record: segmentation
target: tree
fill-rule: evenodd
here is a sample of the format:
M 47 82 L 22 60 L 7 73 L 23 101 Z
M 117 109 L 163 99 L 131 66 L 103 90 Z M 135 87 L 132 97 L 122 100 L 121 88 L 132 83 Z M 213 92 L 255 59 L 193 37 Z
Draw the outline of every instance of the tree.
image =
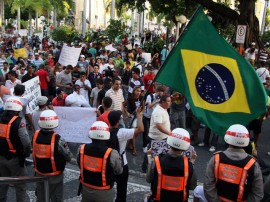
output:
M 129 34 L 129 29 L 130 29 L 126 24 L 124 21 L 120 20 L 116 20 L 110 19 L 110 23 L 108 27 L 107 27 L 105 31 L 106 31 L 107 34 L 109 39 L 110 39 L 110 41 L 114 42 L 115 38 L 120 35 L 122 36 L 127 35 L 128 32 Z
M 247 28 L 245 44 L 246 48 L 251 42 L 256 41 L 260 48 L 262 45 L 259 35 L 259 22 L 255 14 L 255 4 L 256 0 L 239 0 L 235 1 L 237 4 L 235 9 L 230 8 L 228 4 L 220 3 L 222 1 L 215 2 L 212 0 L 172 0 L 168 1 L 160 0 L 148 0 L 152 8 L 157 13 L 161 13 L 165 14 L 166 18 L 171 20 L 176 23 L 175 15 L 184 14 L 189 18 L 192 14 L 190 13 L 194 12 L 195 2 L 200 4 L 209 11 L 216 15 L 212 15 L 213 19 L 216 16 L 221 19 L 222 19 L 221 23 L 230 24 L 236 27 L 239 25 L 247 25 Z M 121 5 L 128 5 L 132 8 L 145 9 L 144 4 L 147 0 L 136 0 L 138 1 L 130 0 L 121 0 Z

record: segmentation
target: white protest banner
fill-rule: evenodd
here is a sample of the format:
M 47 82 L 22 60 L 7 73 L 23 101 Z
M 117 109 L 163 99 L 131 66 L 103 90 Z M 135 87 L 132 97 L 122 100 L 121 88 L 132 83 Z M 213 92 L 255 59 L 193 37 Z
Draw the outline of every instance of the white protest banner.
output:
M 146 63 L 150 63 L 151 61 L 151 53 L 142 53 L 142 58 L 144 58 Z
M 164 140 L 151 140 L 151 144 L 152 156 L 156 156 L 160 154 L 165 154 L 169 151 L 170 147 L 167 143 L 166 140 L 166 139 Z
M 34 77 L 34 78 L 23 83 L 21 84 L 25 86 L 25 92 L 23 96 L 21 97 L 27 98 L 29 100 L 29 104 L 28 104 L 30 112 L 32 113 L 37 107 L 37 100 L 36 102 L 37 97 L 41 96 L 41 93 L 39 77 L 37 76 L 38 77 Z M 13 88 L 11 89 L 10 89 L 12 96 L 13 94 L 14 88 Z
M 109 45 L 108 44 L 105 48 L 105 50 L 111 51 L 112 52 L 118 50 L 116 49 L 112 46 L 112 44 Z
M 81 51 L 81 48 L 70 47 L 65 44 L 64 44 L 62 49 L 61 52 L 60 57 L 58 62 L 62 65 L 64 66 L 71 65 L 74 67 L 77 65 L 78 59 L 80 55 Z
M 54 107 L 54 111 L 57 113 L 59 120 L 59 126 L 55 129 L 55 133 L 56 132 L 68 142 L 79 143 L 91 143 L 91 139 L 88 138 L 89 130 L 90 126 L 96 121 L 96 109 L 94 108 L 69 107 L 68 107 Z

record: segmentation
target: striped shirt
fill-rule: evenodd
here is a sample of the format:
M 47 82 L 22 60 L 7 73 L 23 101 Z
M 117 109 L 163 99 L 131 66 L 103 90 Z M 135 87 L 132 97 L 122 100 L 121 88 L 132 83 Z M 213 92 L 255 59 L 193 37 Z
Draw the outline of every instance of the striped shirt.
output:
M 140 78 L 137 80 L 136 81 L 133 77 L 130 81 L 128 91 L 129 94 L 132 94 L 133 92 L 133 88 L 136 86 L 140 86 L 141 88 L 142 93 L 145 89 L 144 84 L 141 78 Z
M 111 110 L 121 110 L 122 112 L 122 104 L 124 101 L 124 99 L 122 89 L 117 90 L 119 91 L 114 91 L 112 88 L 110 89 L 106 92 L 105 97 L 110 97 L 112 99 L 112 103 Z

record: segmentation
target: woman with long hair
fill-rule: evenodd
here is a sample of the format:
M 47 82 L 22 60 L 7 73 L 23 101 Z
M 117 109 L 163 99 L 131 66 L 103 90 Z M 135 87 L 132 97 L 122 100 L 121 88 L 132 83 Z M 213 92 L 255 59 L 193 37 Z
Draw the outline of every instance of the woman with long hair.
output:
M 127 118 L 127 121 L 128 127 L 133 128 L 135 128 L 137 123 L 137 120 L 133 118 L 136 114 L 136 109 L 141 106 L 142 97 L 141 92 L 141 88 L 140 86 L 136 86 L 133 88 L 133 92 L 125 101 L 123 105 L 124 105 L 124 112 Z M 137 152 L 135 142 L 135 135 L 132 140 L 130 142 L 129 148 L 133 150 L 132 153 L 133 155 L 137 155 Z

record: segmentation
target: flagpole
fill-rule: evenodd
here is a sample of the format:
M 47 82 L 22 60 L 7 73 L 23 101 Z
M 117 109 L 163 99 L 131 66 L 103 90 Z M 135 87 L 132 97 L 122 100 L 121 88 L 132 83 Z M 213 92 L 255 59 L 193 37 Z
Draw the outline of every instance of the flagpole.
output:
M 157 76 L 158 76 L 160 71 L 166 63 L 171 56 L 173 51 L 180 41 L 186 30 L 189 26 L 193 20 L 193 18 L 197 12 L 201 7 L 201 5 L 199 5 L 193 14 L 190 21 L 189 22 L 187 26 L 185 26 L 182 32 L 174 45 L 172 49 L 168 55 L 168 57 L 166 57 L 164 62 L 161 67 L 157 73 L 157 74 L 149 86 L 144 94 L 144 95 L 140 101 L 142 107 L 144 104 L 143 100 L 145 99 L 145 98 L 150 89 L 153 85 L 156 80 Z M 134 116 L 131 122 L 128 127 L 128 128 L 132 128 L 131 127 L 133 123 L 136 118 L 136 116 Z

